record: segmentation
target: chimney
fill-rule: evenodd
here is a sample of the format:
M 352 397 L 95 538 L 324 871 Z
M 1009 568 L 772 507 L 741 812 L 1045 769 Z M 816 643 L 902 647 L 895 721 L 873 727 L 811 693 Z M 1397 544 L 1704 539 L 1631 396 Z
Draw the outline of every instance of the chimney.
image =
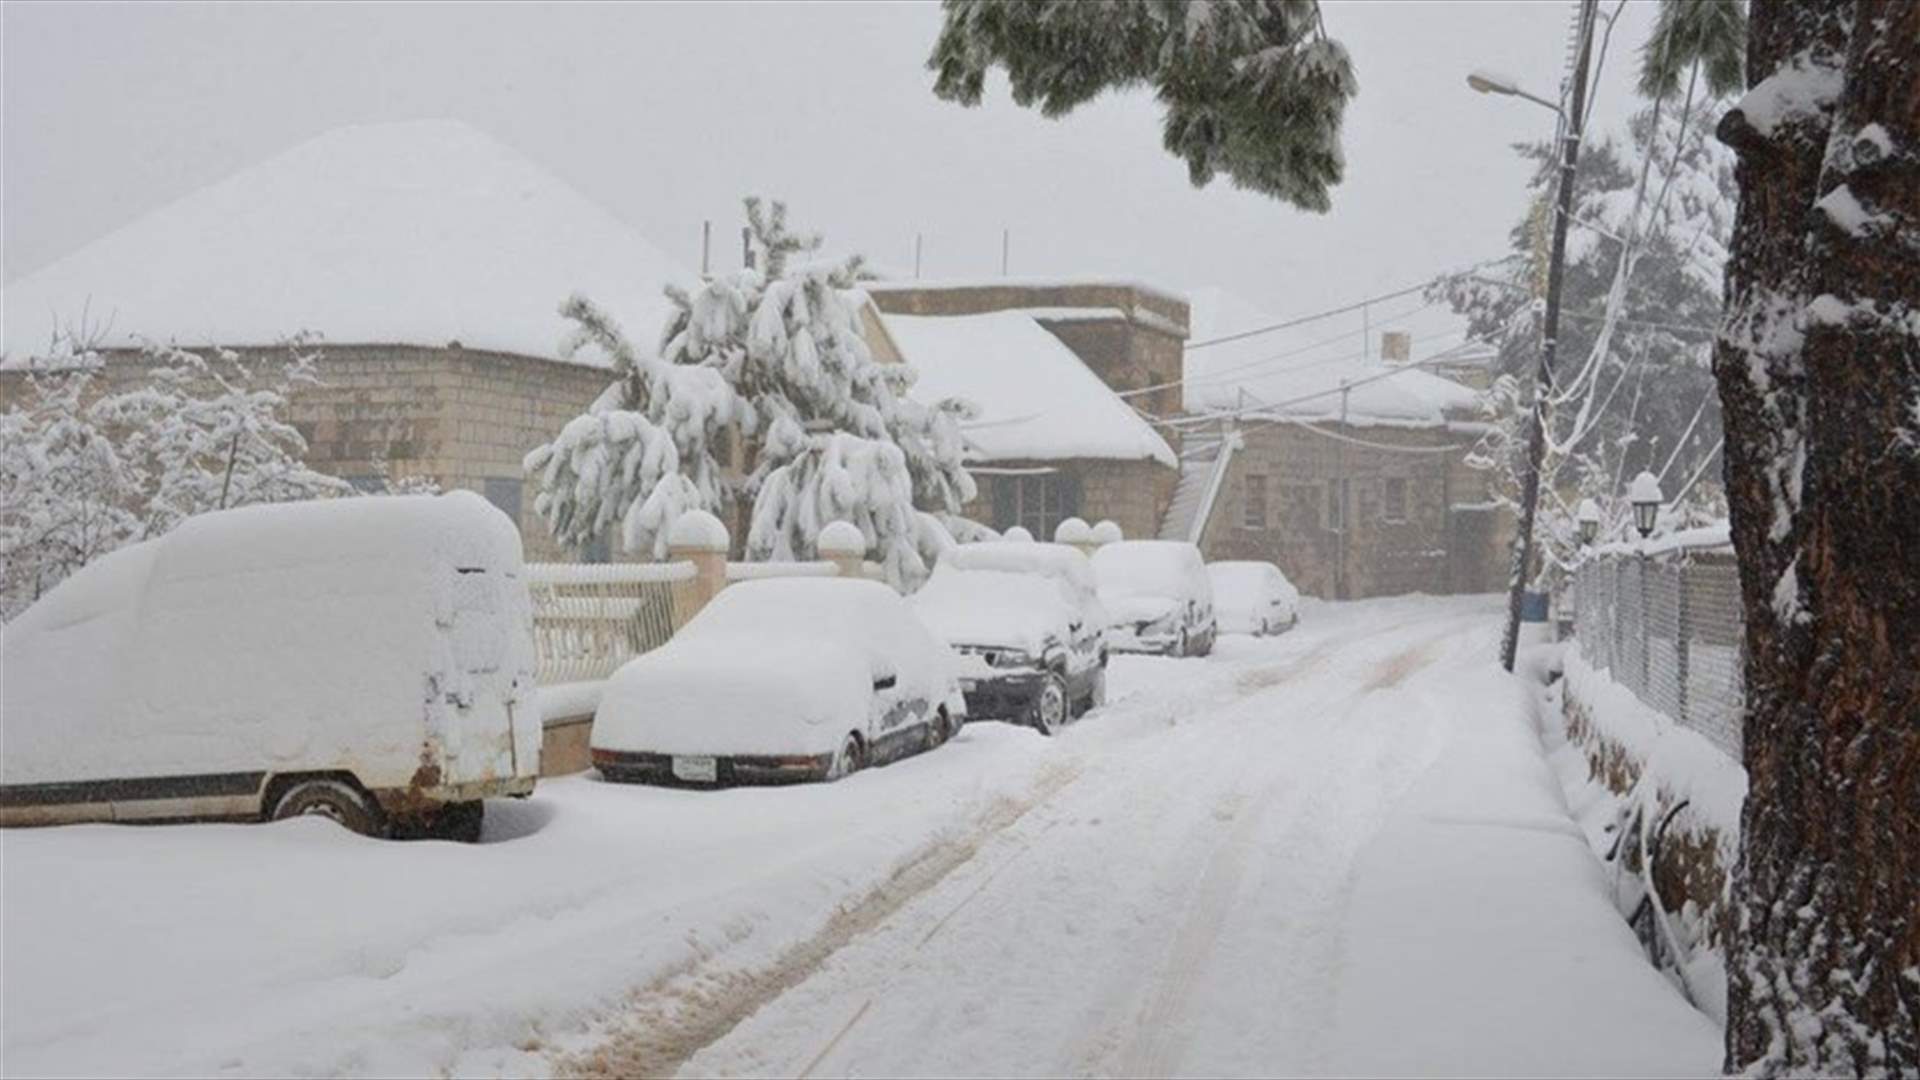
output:
M 1411 358 L 1411 342 L 1410 333 L 1403 331 L 1387 331 L 1382 334 L 1381 343 L 1381 356 L 1384 361 L 1391 363 L 1409 363 Z

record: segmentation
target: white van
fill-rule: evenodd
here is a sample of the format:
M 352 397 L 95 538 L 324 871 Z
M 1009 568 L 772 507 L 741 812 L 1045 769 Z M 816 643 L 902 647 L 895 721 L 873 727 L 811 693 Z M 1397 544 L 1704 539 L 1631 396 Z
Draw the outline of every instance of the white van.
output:
M 0 826 L 100 821 L 275 819 L 322 814 L 366 834 L 478 836 L 484 797 L 530 794 L 538 774 L 542 732 L 534 697 L 534 650 L 519 536 L 513 522 L 479 496 L 463 491 L 439 496 L 356 498 L 248 507 L 190 518 L 164 537 L 119 550 L 81 569 L 2 629 L 0 651 Z

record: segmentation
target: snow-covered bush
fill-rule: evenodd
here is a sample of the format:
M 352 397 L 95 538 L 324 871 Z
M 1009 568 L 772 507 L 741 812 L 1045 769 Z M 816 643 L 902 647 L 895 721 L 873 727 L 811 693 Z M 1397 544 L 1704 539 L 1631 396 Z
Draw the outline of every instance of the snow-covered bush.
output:
M 568 350 L 595 349 L 611 363 L 617 378 L 592 406 L 524 459 L 540 487 L 535 506 L 561 544 L 584 547 L 618 525 L 624 548 L 663 556 L 671 521 L 691 508 L 729 517 L 741 506 L 750 508 L 745 549 L 750 560 L 809 558 L 821 527 L 837 519 L 855 524 L 896 586 L 918 581 L 927 571 L 916 508 L 952 514 L 975 494 L 974 482 L 961 466 L 960 401 L 921 403 L 906 397 L 916 375 L 911 365 L 875 362 L 862 335 L 861 260 L 800 261 L 820 248 L 820 238 L 791 231 L 783 204 L 745 201 L 755 266 L 709 279 L 694 293 L 668 289 L 676 310 L 662 330 L 657 356 L 636 346 L 592 301 L 576 295 L 561 310 L 576 325 Z
M 306 440 L 281 417 L 293 387 L 313 384 L 317 354 L 304 339 L 294 339 L 279 357 L 251 362 L 226 349 L 205 354 L 150 344 L 137 362 L 141 378 L 127 389 L 109 389 L 102 357 L 80 349 L 28 368 L 25 399 L 0 415 L 0 615 L 9 619 L 84 563 L 127 544 L 162 535 L 188 516 L 210 510 L 347 493 L 346 483 L 305 468 Z

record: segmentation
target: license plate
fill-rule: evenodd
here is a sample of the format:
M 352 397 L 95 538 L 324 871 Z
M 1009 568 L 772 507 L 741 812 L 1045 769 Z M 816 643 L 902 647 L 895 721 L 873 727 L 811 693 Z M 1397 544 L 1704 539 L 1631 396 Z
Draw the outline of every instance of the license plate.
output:
M 711 756 L 681 756 L 677 755 L 672 758 L 671 766 L 672 774 L 679 780 L 691 782 L 715 782 L 717 778 L 717 760 Z

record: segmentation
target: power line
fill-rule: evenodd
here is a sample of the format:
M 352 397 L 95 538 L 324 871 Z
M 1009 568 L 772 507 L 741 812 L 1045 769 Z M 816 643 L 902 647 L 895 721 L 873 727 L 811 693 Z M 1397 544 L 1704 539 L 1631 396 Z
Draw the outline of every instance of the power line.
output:
M 1364 336 L 1368 331 L 1364 328 L 1360 330 L 1351 330 L 1269 356 L 1191 378 L 1185 377 L 1139 388 L 1117 392 L 1117 396 L 1126 399 L 1177 386 L 1201 385 L 1221 381 L 1228 381 L 1238 373 L 1295 356 L 1356 336 Z M 1396 325 L 1437 305 L 1439 301 L 1428 301 L 1420 305 L 1402 312 L 1384 321 L 1382 327 Z M 1284 370 L 1295 370 L 1313 365 L 1309 364 Z
M 1346 382 L 1339 386 L 1276 402 L 1268 402 L 1236 409 L 1194 415 L 1190 417 L 1150 420 L 1156 426 L 1178 428 L 1269 412 L 1296 404 L 1338 394 L 1413 370 L 1448 362 L 1449 357 L 1437 356 L 1422 361 L 1399 364 L 1383 372 Z
M 1295 327 L 1334 316 L 1360 310 L 1373 304 L 1418 292 L 1443 279 L 1447 275 L 1439 275 L 1408 287 L 1371 297 L 1350 304 L 1277 323 L 1185 345 L 1187 351 L 1226 343 Z

